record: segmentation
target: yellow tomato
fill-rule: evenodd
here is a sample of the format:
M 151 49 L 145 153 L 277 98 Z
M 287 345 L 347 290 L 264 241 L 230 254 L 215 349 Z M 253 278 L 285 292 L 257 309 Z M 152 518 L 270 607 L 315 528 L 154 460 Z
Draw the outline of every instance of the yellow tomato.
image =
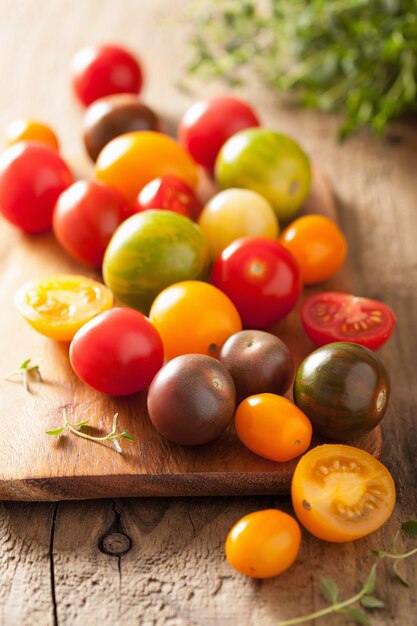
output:
M 7 146 L 9 146 L 22 141 L 36 141 L 44 143 L 57 150 L 59 149 L 59 143 L 56 135 L 50 127 L 40 121 L 21 118 L 23 119 L 17 119 L 10 123 L 6 129 L 5 142 Z
M 100 283 L 82 276 L 61 274 L 44 277 L 45 278 L 25 284 L 17 292 L 15 298 L 15 304 L 18 310 L 30 325 L 41 334 L 60 341 L 71 341 L 76 332 L 87 322 L 98 314 L 112 307 L 113 297 L 109 289 Z
M 99 154 L 96 164 L 95 177 L 104 183 L 121 191 L 128 201 L 133 202 L 141 189 L 148 183 L 156 178 L 167 175 L 177 176 L 193 189 L 197 186 L 198 175 L 197 166 L 187 152 L 176 141 L 164 134 L 152 131 L 136 131 L 119 136 L 108 143 Z
M 205 206 L 199 218 L 199 224 L 208 239 L 210 253 L 213 260 L 233 241 L 244 236 L 260 236 L 276 240 L 279 230 L 278 220 L 272 207 L 267 200 L 255 191 L 243 189 L 228 189 L 215 195 Z
M 381 527 L 392 513 L 396 498 L 394 481 L 386 467 L 365 451 L 354 447 L 336 444 L 326 444 L 314 448 L 305 454 L 298 463 L 293 476 L 291 492 L 293 505 L 296 515 L 303 526 L 318 538 L 332 542 L 344 542 L 354 540 L 367 535 Z
M 170 359 L 183 354 L 196 353 L 217 357 L 220 349 L 227 338 L 242 329 L 240 317 L 234 305 L 226 295 L 214 286 L 200 281 L 184 281 L 170 286 L 162 291 L 153 302 L 149 316 L 151 321 L 158 331 L 163 341 L 165 358 Z

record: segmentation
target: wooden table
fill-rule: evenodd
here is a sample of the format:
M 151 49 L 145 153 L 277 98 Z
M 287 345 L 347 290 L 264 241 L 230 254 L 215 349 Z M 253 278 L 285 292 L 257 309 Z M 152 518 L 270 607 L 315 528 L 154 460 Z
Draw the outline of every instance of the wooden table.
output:
M 399 322 L 394 336 L 380 353 L 392 374 L 393 392 L 389 411 L 384 422 L 385 449 L 383 459 L 395 477 L 399 499 L 390 522 L 369 538 L 345 545 L 325 544 L 304 533 L 301 554 L 295 566 L 278 578 L 258 583 L 236 574 L 224 561 L 223 546 L 228 529 L 240 516 L 258 508 L 277 507 L 291 511 L 289 498 L 275 497 L 106 500 L 44 504 L 2 503 L 0 507 L 0 625 L 103 625 L 183 626 L 187 625 L 274 626 L 282 619 L 299 615 L 324 606 L 318 587 L 321 575 L 335 579 L 343 594 L 354 594 L 358 579 L 363 580 L 372 563 L 371 547 L 385 548 L 402 521 L 417 516 L 417 440 L 415 422 L 417 387 L 414 383 L 417 316 L 417 191 L 416 184 L 417 126 L 414 119 L 392 127 L 383 141 L 362 133 L 341 146 L 334 140 L 338 119 L 284 106 L 271 94 L 256 86 L 242 93 L 258 106 L 265 124 L 297 137 L 332 179 L 339 198 L 340 220 L 350 242 L 349 261 L 356 293 L 384 300 L 396 310 Z M 181 77 L 189 26 L 183 12 L 188 2 L 176 0 L 53 0 L 1 0 L 0 43 L 1 106 L 0 129 L 19 114 L 43 118 L 58 130 L 66 155 L 82 152 L 80 137 L 81 114 L 71 97 L 67 76 L 68 61 L 79 47 L 90 42 L 121 41 L 139 53 L 145 65 L 147 78 L 144 98 L 167 119 L 175 122 L 192 99 L 176 91 L 175 80 Z M 406 561 L 404 569 L 414 586 L 409 590 L 392 581 L 387 563 L 380 562 L 377 594 L 386 601 L 386 610 L 372 613 L 372 624 L 405 626 L 416 623 L 417 595 L 415 582 L 417 559 Z M 348 618 L 332 616 L 326 623 L 342 626 Z M 20 416 L 0 414 L 0 419 L 12 421 Z M 407 539 L 399 544 L 405 549 L 413 543 Z M 201 85 L 199 95 L 207 93 L 207 85 Z

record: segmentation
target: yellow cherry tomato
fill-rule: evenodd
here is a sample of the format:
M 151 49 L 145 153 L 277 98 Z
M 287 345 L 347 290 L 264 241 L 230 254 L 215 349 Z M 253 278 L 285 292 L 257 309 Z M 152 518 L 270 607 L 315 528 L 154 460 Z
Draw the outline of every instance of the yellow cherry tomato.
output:
M 31 119 L 17 119 L 11 122 L 6 129 L 5 142 L 7 146 L 9 146 L 22 141 L 36 141 L 44 143 L 57 150 L 59 150 L 59 142 L 55 133 L 49 126 L 39 121 Z
M 210 253 L 213 260 L 233 241 L 244 236 L 260 236 L 276 240 L 279 230 L 278 220 L 272 207 L 267 200 L 255 191 L 243 189 L 227 189 L 215 195 L 205 206 L 199 218 L 199 224 L 208 239 Z
M 36 331 L 51 338 L 61 341 L 71 341 L 76 332 L 87 322 L 98 314 L 112 307 L 113 297 L 109 289 L 99 282 L 82 276 L 61 274 L 48 276 L 36 281 L 25 284 L 17 292 L 15 298 L 15 304 L 19 312 Z
M 299 525 L 293 517 L 281 511 L 273 509 L 267 509 L 248 514 L 239 520 L 230 531 L 227 538 L 225 548 L 226 557 L 230 565 L 239 572 L 254 578 L 268 578 L 280 574 L 290 567 L 298 556 L 301 542 L 301 533 Z
M 153 302 L 149 316 L 151 321 L 158 331 L 163 341 L 165 358 L 170 359 L 183 354 L 196 353 L 217 357 L 219 351 L 226 339 L 242 329 L 241 319 L 238 312 L 231 300 L 222 292 L 212 285 L 198 281 L 184 281 L 170 286 L 163 290 Z
M 259 455 L 277 462 L 288 461 L 304 453 L 310 445 L 312 434 L 312 426 L 309 420 L 301 410 L 286 398 L 270 393 L 261 393 L 247 398 L 240 403 L 235 415 L 235 426 L 237 434 L 242 443 L 252 451 Z
M 174 175 L 181 179 L 193 189 L 197 186 L 198 175 L 197 166 L 187 152 L 176 141 L 164 134 L 153 131 L 136 131 L 119 136 L 108 143 L 100 153 L 96 162 L 95 177 L 104 183 L 121 191 L 128 201 L 133 202 L 138 194 L 145 185 L 156 178 L 167 175 Z
M 283 231 L 279 241 L 295 258 L 299 266 L 303 284 L 314 284 L 326 280 L 335 274 L 345 261 L 347 250 L 346 238 L 336 223 L 327 217 L 320 215 L 306 215 L 295 220 Z
M 380 528 L 390 516 L 395 505 L 396 495 L 393 478 L 387 468 L 367 452 L 354 447 L 336 444 L 326 444 L 314 448 L 305 454 L 298 463 L 293 476 L 291 492 L 293 505 L 296 515 L 303 526 L 318 538 L 332 542 L 343 542 L 355 540 L 365 536 Z

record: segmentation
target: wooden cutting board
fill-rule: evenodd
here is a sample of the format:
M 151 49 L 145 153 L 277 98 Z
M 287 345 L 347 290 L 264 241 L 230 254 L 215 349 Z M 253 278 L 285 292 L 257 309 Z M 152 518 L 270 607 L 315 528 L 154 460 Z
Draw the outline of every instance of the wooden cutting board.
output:
M 292 473 L 297 462 L 277 463 L 263 459 L 244 448 L 237 438 L 232 424 L 219 440 L 200 447 L 181 447 L 168 442 L 154 430 L 146 413 L 146 391 L 124 399 L 108 397 L 85 386 L 74 374 L 68 361 L 68 345 L 55 342 L 34 332 L 19 316 L 13 306 L 13 294 L 24 282 L 46 275 L 61 272 L 83 274 L 95 278 L 100 276 L 74 262 L 60 249 L 51 234 L 33 237 L 25 236 L 2 220 L 0 224 L 0 280 L 1 310 L 0 390 L 1 396 L 0 421 L 0 499 L 36 501 L 114 497 L 176 495 L 180 496 L 278 494 L 289 492 Z M 95 434 L 102 435 L 110 431 L 113 413 L 118 412 L 120 430 L 124 428 L 134 436 L 135 441 L 120 440 L 124 453 L 118 454 L 110 443 L 98 444 L 67 434 L 57 438 L 49 438 L 44 431 L 61 426 L 64 407 L 72 423 L 92 417 L 91 423 Z M 286 342 L 292 352 L 296 366 L 314 348 L 302 329 L 298 309 L 272 330 Z M 305 211 L 319 212 L 336 219 L 335 203 L 326 179 L 315 169 L 313 190 Z M 40 365 L 44 382 L 32 384 L 30 394 L 20 384 L 7 382 L 2 378 L 28 358 Z M 376 456 L 380 455 L 382 444 L 381 432 L 379 428 L 352 443 Z M 344 268 L 337 276 L 318 288 L 305 290 L 303 297 L 328 289 L 349 290 L 349 272 Z M 214 191 L 206 180 L 200 189 L 203 197 Z

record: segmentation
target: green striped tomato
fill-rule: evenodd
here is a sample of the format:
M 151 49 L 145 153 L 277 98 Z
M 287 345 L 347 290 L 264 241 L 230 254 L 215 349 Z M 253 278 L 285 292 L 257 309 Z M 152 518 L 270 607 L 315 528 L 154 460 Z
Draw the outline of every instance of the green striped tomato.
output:
M 105 282 L 120 302 L 147 314 L 155 297 L 166 287 L 177 282 L 201 278 L 207 273 L 209 259 L 207 241 L 199 226 L 184 216 L 169 211 L 159 210 L 150 210 L 134 215 L 122 223 L 115 232 L 105 253 L 103 264 L 103 276 Z
M 309 194 L 311 182 L 311 170 L 309 160 L 299 145 L 292 139 L 286 135 L 262 128 L 251 128 L 237 133 L 230 138 L 223 146 L 218 155 L 215 166 L 215 173 L 216 181 L 222 189 L 234 187 L 250 189 L 259 193 L 269 201 L 275 210 L 278 218 L 286 221 L 293 217 L 299 210 Z

